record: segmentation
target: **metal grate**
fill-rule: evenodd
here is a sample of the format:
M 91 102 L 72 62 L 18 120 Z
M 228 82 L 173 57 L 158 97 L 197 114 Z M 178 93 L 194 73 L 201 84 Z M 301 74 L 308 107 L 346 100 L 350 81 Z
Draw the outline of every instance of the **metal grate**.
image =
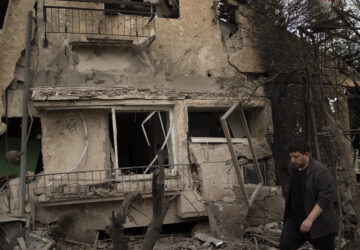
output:
M 124 37 L 151 37 L 155 35 L 155 25 L 154 14 L 116 10 L 66 7 L 54 6 L 44 6 L 44 14 L 45 34 L 54 33 L 85 34 L 101 36 Z
M 69 172 L 46 174 L 40 174 L 27 177 L 29 186 L 32 190 L 36 200 L 40 202 L 55 201 L 70 200 L 86 198 L 97 198 L 121 196 L 127 193 L 139 192 L 143 194 L 147 193 L 151 194 L 152 190 L 152 173 L 158 166 L 147 167 L 149 166 L 143 166 L 141 167 L 129 167 L 116 169 L 84 171 Z M 184 184 L 191 181 L 188 172 L 188 164 L 178 164 L 174 165 L 169 165 L 165 166 L 165 191 L 180 191 L 184 189 Z M 149 168 L 151 170 L 145 175 L 145 170 Z M 186 182 L 184 178 L 188 178 L 189 180 Z

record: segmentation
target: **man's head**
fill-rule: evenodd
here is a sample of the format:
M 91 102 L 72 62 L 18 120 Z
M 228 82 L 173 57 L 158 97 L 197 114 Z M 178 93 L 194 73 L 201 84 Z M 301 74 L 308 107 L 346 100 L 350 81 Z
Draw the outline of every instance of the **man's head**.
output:
M 295 141 L 290 145 L 288 149 L 290 157 L 291 164 L 297 169 L 303 169 L 307 167 L 309 160 L 310 153 L 309 152 L 309 147 L 306 143 L 299 141 Z

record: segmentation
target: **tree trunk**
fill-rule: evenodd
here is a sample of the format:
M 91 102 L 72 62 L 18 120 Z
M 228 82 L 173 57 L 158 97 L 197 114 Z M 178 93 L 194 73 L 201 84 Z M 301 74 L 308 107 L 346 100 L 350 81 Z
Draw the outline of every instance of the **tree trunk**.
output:
M 164 219 L 168 209 L 169 209 L 170 203 L 172 199 L 166 200 L 164 194 L 165 190 L 164 181 L 165 174 L 164 173 L 164 154 L 165 154 L 163 150 L 158 150 L 158 158 L 159 168 L 153 172 L 152 188 L 153 204 L 153 214 L 152 219 L 148 227 L 142 247 L 142 250 L 149 250 L 154 248 L 155 244 L 159 237 L 161 228 L 163 224 Z
M 112 211 L 112 228 L 111 233 L 113 245 L 114 249 L 118 250 L 127 250 L 128 246 L 127 241 L 124 234 L 124 225 L 126 221 L 126 217 L 127 217 L 130 205 L 137 199 L 141 197 L 140 193 L 133 193 L 131 194 L 127 194 L 124 199 L 120 207 L 120 211 L 115 215 L 114 211 Z

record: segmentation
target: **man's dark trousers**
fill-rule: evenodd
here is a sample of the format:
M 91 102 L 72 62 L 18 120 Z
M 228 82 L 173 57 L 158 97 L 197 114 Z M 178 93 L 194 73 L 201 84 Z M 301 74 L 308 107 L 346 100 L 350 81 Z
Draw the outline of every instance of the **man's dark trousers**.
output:
M 308 240 L 316 249 L 323 250 L 331 250 L 335 249 L 335 238 L 336 234 L 334 233 L 315 239 L 310 239 L 309 233 L 301 233 L 299 229 L 300 229 L 300 225 L 290 216 L 283 225 L 283 229 L 280 240 L 280 250 L 295 250 L 302 246 Z

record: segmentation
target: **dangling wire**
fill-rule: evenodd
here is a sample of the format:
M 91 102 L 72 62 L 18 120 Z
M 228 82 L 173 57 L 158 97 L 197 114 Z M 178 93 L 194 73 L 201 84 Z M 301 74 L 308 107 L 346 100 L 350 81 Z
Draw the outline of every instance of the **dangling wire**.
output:
M 26 144 L 27 146 L 28 141 L 31 131 L 33 123 L 33 117 L 31 113 L 30 107 L 28 104 L 28 112 L 30 116 L 31 121 L 30 124 L 28 132 L 26 139 L 25 145 Z

